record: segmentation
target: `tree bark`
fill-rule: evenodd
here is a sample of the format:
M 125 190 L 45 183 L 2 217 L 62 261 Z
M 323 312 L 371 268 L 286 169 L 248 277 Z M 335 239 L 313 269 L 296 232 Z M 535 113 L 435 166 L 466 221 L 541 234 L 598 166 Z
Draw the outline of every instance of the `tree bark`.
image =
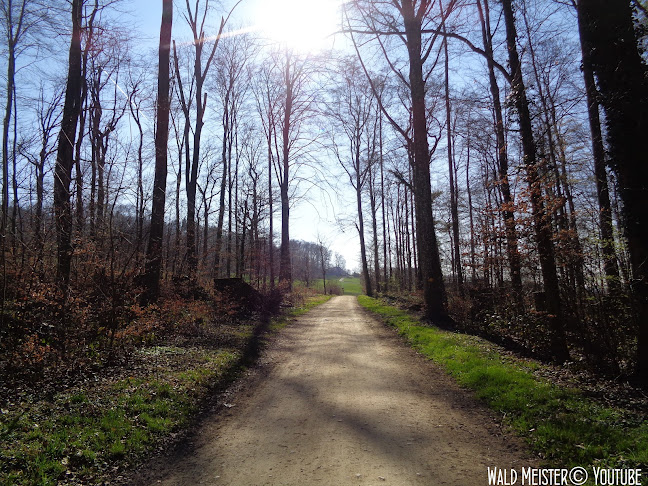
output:
M 81 99 L 81 42 L 82 0 L 72 0 L 72 35 L 69 52 L 67 83 L 61 128 L 58 140 L 58 149 L 54 177 L 54 202 L 55 220 L 57 232 L 57 282 L 66 294 L 70 279 L 72 255 L 73 251 L 71 238 L 72 234 L 72 219 L 70 197 L 70 191 L 71 173 L 74 161 L 74 146 Z
M 355 159 L 355 181 L 354 185 L 356 192 L 356 201 L 358 217 L 357 229 L 360 241 L 361 257 L 361 261 L 364 279 L 365 281 L 365 291 L 368 297 L 373 297 L 373 289 L 368 264 L 366 247 L 364 229 L 364 222 L 362 204 L 362 190 L 364 182 L 360 165 L 361 161 L 360 150 L 360 137 L 358 137 L 356 145 L 356 150 L 353 156 Z M 356 133 L 360 130 L 356 127 Z
M 281 239 L 279 281 L 289 292 L 292 288 L 292 275 L 290 250 L 289 221 L 290 208 L 288 191 L 289 187 L 289 172 L 290 150 L 291 120 L 293 109 L 293 93 L 294 73 L 290 73 L 292 65 L 290 53 L 286 53 L 286 62 L 284 76 L 285 90 L 284 117 L 282 129 L 282 157 L 280 193 L 281 203 L 281 224 L 282 232 Z
M 160 277 L 162 265 L 162 248 L 164 229 L 164 216 L 166 192 L 167 167 L 170 101 L 169 97 L 170 75 L 170 52 L 173 15 L 173 0 L 163 0 L 163 8 L 160 32 L 157 108 L 157 116 L 155 142 L 155 174 L 153 194 L 151 224 L 146 259 L 144 280 L 146 287 L 145 297 L 147 302 L 153 302 L 158 299 L 160 287 Z
M 382 113 L 378 113 L 379 119 L 379 152 L 380 174 L 380 188 L 381 206 L 382 226 L 383 248 L 383 291 L 388 291 L 390 283 L 388 273 L 388 241 L 387 236 L 388 230 L 387 226 L 385 189 L 384 170 L 383 134 L 382 123 Z
M 416 230 L 418 253 L 418 261 L 423 282 L 423 291 L 426 308 L 426 317 L 434 321 L 445 322 L 448 318 L 446 304 L 446 296 L 432 211 L 432 205 L 429 163 L 430 157 L 427 129 L 425 81 L 423 75 L 421 17 L 415 10 L 414 2 L 410 0 L 403 0 L 401 10 L 404 24 L 408 50 L 410 90 L 412 107 L 413 146 L 413 189 L 415 204 Z M 418 11 L 422 13 L 423 9 L 419 7 Z

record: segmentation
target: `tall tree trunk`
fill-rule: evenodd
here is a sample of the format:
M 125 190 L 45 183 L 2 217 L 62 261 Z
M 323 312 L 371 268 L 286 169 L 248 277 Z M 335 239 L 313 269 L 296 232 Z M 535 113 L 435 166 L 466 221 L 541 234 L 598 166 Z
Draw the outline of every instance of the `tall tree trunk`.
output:
M 203 100 L 202 85 L 202 81 L 198 76 L 202 76 L 201 47 L 203 40 L 198 40 L 196 43 L 196 58 L 195 62 L 196 82 L 196 125 L 194 129 L 193 146 L 192 158 L 189 170 L 186 175 L 187 216 L 186 243 L 188 270 L 191 278 L 195 278 L 197 267 L 196 220 L 196 202 L 198 169 L 200 162 L 200 146 L 202 133 L 202 129 L 204 125 L 204 111 L 207 99 L 207 95 L 205 92 Z
M 2 206 L 1 237 L 3 241 L 2 254 L 3 262 L 5 256 L 8 216 L 9 196 L 9 138 L 10 124 L 12 115 L 15 77 L 15 49 L 13 36 L 9 37 L 9 55 L 7 71 L 7 99 L 3 123 L 2 144 Z
M 578 4 L 582 38 L 590 53 L 591 64 L 598 81 L 601 94 L 601 102 L 605 109 L 611 166 L 618 176 L 620 193 L 623 204 L 624 221 L 632 271 L 632 290 L 636 300 L 639 328 L 637 354 L 637 377 L 648 386 L 648 210 L 648 145 L 645 140 L 648 129 L 648 88 L 646 78 L 646 67 L 640 56 L 629 2 L 602 0 L 580 0 Z
M 100 96 L 100 87 L 101 79 L 99 76 L 96 80 L 97 85 L 93 87 L 92 128 L 92 159 L 93 167 L 96 168 L 97 180 L 96 202 L 95 229 L 99 234 L 99 242 L 103 240 L 104 233 L 105 201 L 105 176 L 104 137 L 100 127 L 101 120 L 103 113 Z
M 383 247 L 383 279 L 384 291 L 389 291 L 388 261 L 388 242 L 387 235 L 388 233 L 385 202 L 384 158 L 383 144 L 382 113 L 378 113 L 379 119 L 379 152 L 380 174 L 381 207 L 382 225 Z
M 17 246 L 20 242 L 24 242 L 23 225 L 19 202 L 18 179 L 18 168 L 17 164 L 18 158 L 18 140 L 17 117 L 13 116 L 12 159 L 12 179 L 13 199 L 14 203 L 12 209 L 12 229 L 14 252 L 17 256 Z M 20 277 L 24 266 L 26 247 L 24 244 L 20 244 L 21 252 L 21 261 L 20 270 L 17 275 Z M 13 109 L 14 113 L 18 113 L 17 100 L 18 99 L 16 85 L 14 84 L 13 88 L 14 92 L 13 95 L 14 105 Z
M 427 128 L 426 97 L 425 80 L 423 74 L 422 45 L 422 20 L 415 10 L 414 2 L 410 0 L 403 0 L 401 9 L 405 30 L 408 54 L 410 91 L 412 107 L 412 118 L 414 149 L 413 168 L 413 189 L 415 204 L 416 228 L 416 236 L 418 252 L 418 262 L 423 282 L 423 292 L 426 309 L 426 317 L 434 321 L 446 321 L 448 317 L 446 307 L 446 296 L 432 211 L 432 205 L 429 163 L 430 157 Z
M 44 241 L 42 232 L 43 228 L 43 216 L 44 194 L 44 170 L 47 159 L 47 139 L 44 133 L 43 135 L 43 140 L 37 167 L 36 168 L 36 203 L 34 227 L 35 235 L 35 248 L 39 261 L 42 256 L 44 245 Z
M 202 192 L 203 206 L 203 217 L 204 221 L 203 228 L 203 240 L 202 257 L 203 267 L 206 268 L 207 262 L 208 249 L 209 233 L 209 216 L 211 204 L 211 201 L 208 201 L 207 190 Z
M 140 104 L 136 105 L 132 98 L 136 95 L 138 90 L 134 89 L 130 96 L 129 103 L 129 108 L 131 115 L 137 126 L 138 130 L 137 165 L 136 210 L 136 237 L 137 259 L 139 262 L 141 248 L 143 247 L 144 217 L 145 207 L 143 179 L 143 148 L 144 136 L 140 113 Z
M 241 235 L 240 242 L 237 249 L 237 265 L 236 276 L 242 279 L 245 271 L 245 241 L 247 230 L 246 220 L 248 219 L 248 207 L 249 205 L 247 197 L 244 202 L 243 212 L 241 224 Z M 250 282 L 252 279 L 252 272 L 250 267 L 250 271 L 248 273 Z M 252 242 L 250 242 L 250 246 L 253 246 Z
M 194 128 L 192 160 L 186 171 L 187 219 L 187 235 L 186 240 L 188 268 L 191 279 L 195 277 L 197 269 L 196 216 L 196 199 L 198 172 L 200 161 L 200 155 L 202 131 L 204 127 L 204 117 L 207 101 L 207 93 L 203 91 L 205 82 L 227 20 L 222 17 L 218 33 L 214 38 L 213 45 L 207 56 L 204 68 L 202 56 L 203 49 L 208 40 L 203 29 L 209 9 L 209 0 L 206 2 L 202 16 L 202 22 L 199 18 L 200 1 L 196 0 L 195 5 L 195 11 L 192 12 L 189 1 L 186 2 L 187 11 L 185 17 L 192 31 L 195 55 L 194 62 L 195 95 L 196 111 L 196 123 Z
M 267 139 L 268 147 L 268 193 L 269 215 L 268 253 L 269 282 L 270 290 L 274 289 L 275 280 L 274 265 L 274 234 L 273 211 L 273 179 L 272 175 L 273 161 L 272 148 L 271 129 L 269 125 L 268 140 Z
M 360 138 L 360 129 L 356 123 L 356 134 L 358 134 L 355 145 L 355 152 L 352 156 L 354 157 L 355 181 L 352 182 L 356 192 L 356 198 L 358 221 L 356 225 L 360 241 L 361 259 L 362 269 L 365 282 L 365 290 L 368 297 L 373 297 L 373 291 L 371 277 L 369 270 L 367 256 L 364 229 L 364 221 L 362 203 L 363 175 L 361 169 Z
M 582 10 L 577 7 L 579 32 L 581 40 L 582 67 L 588 107 L 588 116 L 592 141 L 592 151 L 594 163 L 594 171 L 599 209 L 599 220 L 604 269 L 608 291 L 612 294 L 617 294 L 620 289 L 620 278 L 613 232 L 612 216 L 605 156 L 599 111 L 598 93 L 595 82 L 591 58 L 591 46 L 587 43 Z
M 162 248 L 164 232 L 164 215 L 166 192 L 167 167 L 170 101 L 169 97 L 170 79 L 170 51 L 173 14 L 173 0 L 163 0 L 162 18 L 160 31 L 157 109 L 157 120 L 155 140 L 155 174 L 153 194 L 151 224 L 146 259 L 144 281 L 146 288 L 145 300 L 149 302 L 155 302 L 159 295 L 161 270 L 162 266 Z
M 472 196 L 470 180 L 471 145 L 471 136 L 469 130 L 467 137 L 466 145 L 467 147 L 466 170 L 466 189 L 467 193 L 470 227 L 470 248 L 471 270 L 471 279 L 473 286 L 477 280 L 476 274 L 476 247 L 475 236 L 474 213 L 472 201 Z
M 78 137 L 76 141 L 75 156 L 74 160 L 75 176 L 76 208 L 75 206 L 76 231 L 79 235 L 83 233 L 85 222 L 85 211 L 83 199 L 84 185 L 83 172 L 81 156 L 81 150 L 84 138 L 87 113 L 88 110 L 86 102 L 87 98 L 87 84 L 85 72 L 87 68 L 83 67 L 82 82 L 81 106 L 79 118 L 79 124 Z
M 178 170 L 176 174 L 175 189 L 175 202 L 174 200 L 175 219 L 174 251 L 172 267 L 172 275 L 177 277 L 177 269 L 179 265 L 181 244 L 181 227 L 180 204 L 181 185 L 182 181 L 183 151 L 187 142 L 188 124 L 186 118 L 182 140 L 180 140 L 177 127 L 175 131 L 176 135 L 176 144 L 178 151 Z
M 280 281 L 287 290 L 292 290 L 292 275 L 290 250 L 289 221 L 290 206 L 288 190 L 289 188 L 289 164 L 290 150 L 291 120 L 293 109 L 293 74 L 291 74 L 291 58 L 289 54 L 286 54 L 286 63 L 284 77 L 286 91 L 284 109 L 284 117 L 282 131 L 282 159 L 280 192 L 281 200 L 281 212 L 282 232 L 280 252 L 280 266 L 279 277 Z
M 563 362 L 570 358 L 561 317 L 562 313 L 562 308 L 552 235 L 552 229 L 546 215 L 536 157 L 536 145 L 533 136 L 533 130 L 525 86 L 523 81 L 521 67 L 517 50 L 516 39 L 517 35 L 512 5 L 512 0 L 502 0 L 502 5 L 505 23 L 509 63 L 512 73 L 512 94 L 518 113 L 524 161 L 530 193 L 534 228 L 545 292 L 551 338 L 552 353 L 557 361 Z
M 219 198 L 219 206 L 217 222 L 215 249 L 214 274 L 214 278 L 219 278 L 220 274 L 220 264 L 222 244 L 222 234 L 224 222 L 226 189 L 227 187 L 227 174 L 229 173 L 228 154 L 227 150 L 229 141 L 231 137 L 230 116 L 230 105 L 229 101 L 230 95 L 230 90 L 228 89 L 225 96 L 222 119 L 223 137 L 223 143 L 221 155 L 222 171 Z
M 55 220 L 57 232 L 57 280 L 61 288 L 66 292 L 69 284 L 73 249 L 71 240 L 72 232 L 72 222 L 70 192 L 71 173 L 74 161 L 74 144 L 81 100 L 81 42 L 82 0 L 72 0 L 72 35 L 69 52 L 67 83 L 61 128 L 58 140 L 58 149 L 54 177 L 54 200 Z
M 376 292 L 381 292 L 380 275 L 379 242 L 377 224 L 377 197 L 374 179 L 373 162 L 370 158 L 369 160 L 370 165 L 368 169 L 369 195 L 372 227 L 373 243 L 374 272 L 375 278 L 375 288 Z M 372 142 L 373 147 L 371 151 L 375 151 L 375 142 Z
M 464 282 L 461 261 L 458 209 L 458 199 L 457 188 L 455 182 L 455 167 L 453 153 L 452 124 L 449 77 L 449 66 L 448 43 L 447 36 L 443 40 L 444 46 L 444 61 L 445 99 L 446 117 L 447 149 L 449 173 L 450 197 L 450 205 L 452 226 L 453 248 L 452 246 L 453 254 L 454 272 L 456 279 L 456 283 L 459 294 L 463 296 L 464 292 Z M 443 22 L 443 28 L 445 32 L 445 22 Z

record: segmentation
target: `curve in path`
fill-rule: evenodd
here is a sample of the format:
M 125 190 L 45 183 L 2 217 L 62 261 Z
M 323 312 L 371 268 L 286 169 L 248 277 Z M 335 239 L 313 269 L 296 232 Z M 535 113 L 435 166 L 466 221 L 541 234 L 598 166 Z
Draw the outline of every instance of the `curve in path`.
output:
M 520 447 L 515 438 L 502 435 L 491 414 L 482 408 L 468 392 L 460 389 L 443 372 L 402 344 L 398 338 L 362 310 L 353 296 L 336 297 L 303 316 L 284 330 L 263 359 L 267 373 L 258 373 L 251 382 L 229 399 L 234 406 L 201 427 L 190 452 L 171 459 L 148 475 L 141 484 L 161 485 L 335 485 L 374 484 L 407 485 L 487 485 L 487 467 L 518 468 L 535 462 Z

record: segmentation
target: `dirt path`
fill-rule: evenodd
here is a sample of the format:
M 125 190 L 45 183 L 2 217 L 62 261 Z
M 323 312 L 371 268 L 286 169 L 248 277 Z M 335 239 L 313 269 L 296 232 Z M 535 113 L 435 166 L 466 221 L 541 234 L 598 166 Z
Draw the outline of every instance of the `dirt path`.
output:
M 536 462 L 520 448 L 517 439 L 503 436 L 493 419 L 468 393 L 458 388 L 444 373 L 403 345 L 395 335 L 364 314 L 354 296 L 335 297 L 286 328 L 264 357 L 260 369 L 243 388 L 228 398 L 231 408 L 206 422 L 187 450 L 177 456 L 158 461 L 136 480 L 138 484 L 163 485 L 339 485 L 487 485 L 487 466 L 522 467 Z

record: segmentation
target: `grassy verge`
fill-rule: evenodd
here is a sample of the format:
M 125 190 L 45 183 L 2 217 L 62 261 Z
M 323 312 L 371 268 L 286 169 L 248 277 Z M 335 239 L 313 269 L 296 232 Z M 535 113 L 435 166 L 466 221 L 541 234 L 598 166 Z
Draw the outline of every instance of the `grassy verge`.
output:
M 280 316 L 273 318 L 270 324 L 270 330 L 277 331 L 283 328 L 294 318 L 304 314 L 313 308 L 330 300 L 333 296 L 327 295 L 317 294 L 312 296 L 305 298 L 303 304 L 292 308 L 287 312 Z
M 98 484 L 109 473 L 111 477 L 138 462 L 148 453 L 154 450 L 174 433 L 189 424 L 214 390 L 227 385 L 246 362 L 247 354 L 253 353 L 250 343 L 259 337 L 253 326 L 240 324 L 231 327 L 231 346 L 214 349 L 207 346 L 197 347 L 159 346 L 142 348 L 133 355 L 129 371 L 120 377 L 102 376 L 45 399 L 22 393 L 0 409 L 0 485 Z M 279 330 L 292 319 L 329 299 L 325 295 L 305 298 L 303 306 L 291 309 L 271 322 L 270 330 Z
M 109 466 L 119 469 L 135 462 L 146 452 L 154 448 L 165 436 L 187 424 L 204 399 L 215 386 L 230 379 L 242 355 L 234 350 L 186 349 L 166 346 L 145 349 L 141 351 L 149 359 L 158 361 L 160 365 L 136 376 L 90 384 L 60 393 L 48 400 L 32 401 L 29 395 L 1 412 L 0 421 L 2 443 L 0 447 L 0 484 L 48 485 L 59 484 L 65 481 L 78 481 L 84 484 L 92 483 Z M 179 367 L 180 361 L 187 364 Z
M 531 361 L 512 359 L 499 353 L 496 346 L 476 337 L 443 331 L 433 327 L 425 326 L 403 311 L 366 296 L 358 296 L 360 304 L 380 316 L 403 336 L 421 353 L 438 363 L 462 385 L 471 389 L 494 410 L 502 415 L 506 423 L 528 440 L 533 450 L 552 464 L 570 466 L 636 467 L 648 471 L 648 423 L 645 416 L 620 408 L 607 407 L 585 397 L 577 390 L 556 386 L 534 375 L 534 371 L 543 365 Z

